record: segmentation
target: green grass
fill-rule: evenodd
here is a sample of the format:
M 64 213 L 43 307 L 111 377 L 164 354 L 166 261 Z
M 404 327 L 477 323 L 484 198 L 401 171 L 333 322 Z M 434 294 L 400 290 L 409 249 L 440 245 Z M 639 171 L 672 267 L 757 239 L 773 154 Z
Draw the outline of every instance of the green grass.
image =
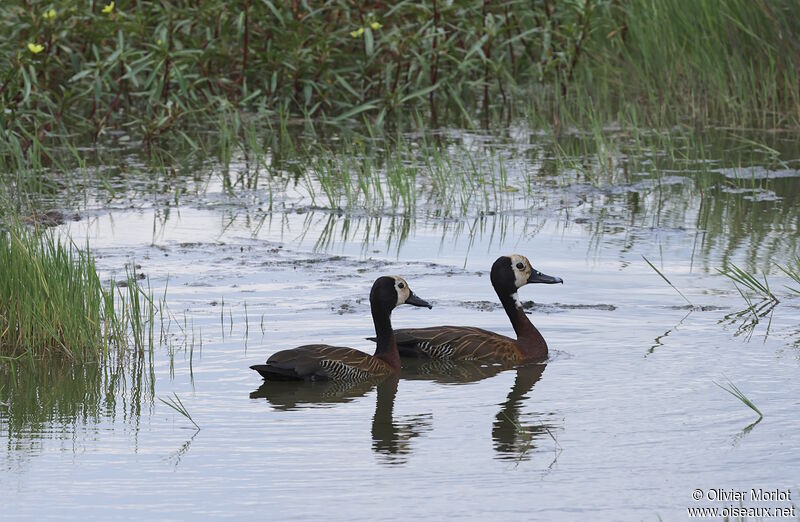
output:
M 0 286 L 0 354 L 5 361 L 20 360 L 34 361 L 58 358 L 81 362 L 106 360 L 110 357 L 124 355 L 128 350 L 141 353 L 153 345 L 154 303 L 140 286 L 134 274 L 129 274 L 124 288 L 104 287 L 99 278 L 94 261 L 88 248 L 82 249 L 69 240 L 65 241 L 52 233 L 31 228 L 12 218 L 0 235 L 0 266 L 4 266 Z
M 165 399 L 158 397 L 160 401 L 171 408 L 190 421 L 195 427 L 198 432 L 200 429 L 200 427 L 194 420 L 176 393 L 173 393 L 174 399 L 173 397 L 169 397 Z
M 714 384 L 726 391 L 741 401 L 745 405 L 755 412 L 759 417 L 757 422 L 763 419 L 763 415 L 759 408 L 755 404 L 734 384 L 729 380 L 728 381 L 727 385 L 722 385 L 716 382 Z
M 800 294 L 800 256 L 792 262 L 784 266 L 777 264 L 778 268 L 782 271 L 794 281 L 799 286 L 786 286 L 787 289 L 796 294 Z
M 574 102 L 565 103 L 571 114 L 579 115 L 593 112 L 585 100 L 592 100 L 594 109 L 606 119 L 613 114 L 636 114 L 641 125 L 655 127 L 678 123 L 696 126 L 716 125 L 769 128 L 796 126 L 798 121 L 797 40 L 784 37 L 798 18 L 793 2 L 762 2 L 736 1 L 731 2 L 666 0 L 617 3 L 597 3 L 592 39 L 585 44 L 589 54 L 576 71 Z
M 763 282 L 757 278 L 754 274 L 750 273 L 731 263 L 727 269 L 722 270 L 718 269 L 718 272 L 734 281 L 734 283 L 745 287 L 759 296 L 763 299 L 767 299 L 776 303 L 780 301 L 770 289 L 766 275 L 763 276 Z M 737 289 L 744 295 L 737 285 Z
M 800 15 L 793 0 L 753 1 L 678 0 L 621 2 L 614 0 L 569 0 L 561 2 L 414 2 L 355 4 L 334 0 L 312 3 L 209 0 L 195 3 L 116 2 L 112 11 L 103 12 L 103 3 L 66 0 L 57 3 L 8 0 L 0 8 L 0 122 L 6 147 L 44 166 L 61 161 L 53 144 L 101 139 L 115 129 L 149 145 L 171 137 L 181 139 L 185 148 L 202 150 L 202 140 L 191 129 L 215 123 L 223 137 L 238 133 L 249 116 L 270 120 L 280 137 L 291 120 L 302 119 L 309 127 L 363 123 L 377 130 L 390 122 L 428 121 L 435 127 L 444 121 L 468 128 L 492 122 L 504 125 L 516 117 L 557 130 L 625 121 L 643 127 L 724 125 L 737 127 L 796 128 L 800 125 L 800 93 L 797 86 L 800 57 L 793 31 Z M 222 163 L 229 161 L 235 143 L 224 139 L 216 145 Z M 11 165 L 6 151 L 0 151 L 7 168 Z
M 694 307 L 693 303 L 676 287 L 671 283 L 661 271 L 657 268 L 644 256 L 641 256 L 651 268 L 666 282 L 692 307 Z

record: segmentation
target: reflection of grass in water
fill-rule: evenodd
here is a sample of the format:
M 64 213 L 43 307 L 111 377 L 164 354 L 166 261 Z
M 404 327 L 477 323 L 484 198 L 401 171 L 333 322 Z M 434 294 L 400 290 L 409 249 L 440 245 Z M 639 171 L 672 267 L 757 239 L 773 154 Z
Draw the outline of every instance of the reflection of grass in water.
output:
M 367 149 L 363 146 L 347 145 L 335 150 L 318 149 L 307 153 L 308 166 L 303 169 L 303 186 L 313 206 L 323 206 L 333 210 L 350 212 L 361 209 L 371 213 L 384 212 L 414 214 L 423 201 L 430 213 L 444 218 L 479 212 L 497 212 L 511 207 L 509 194 L 520 192 L 520 187 L 510 186 L 507 170 L 502 156 L 492 153 L 481 157 L 467 147 L 452 151 L 433 146 L 417 150 L 402 142 L 392 145 L 391 151 L 385 154 Z
M 499 412 L 513 427 L 515 432 L 519 438 L 520 442 L 518 448 L 517 457 L 515 460 L 515 468 L 525 459 L 533 444 L 536 433 L 534 429 L 523 426 L 518 420 L 513 418 L 504 411 Z M 556 452 L 560 452 L 562 448 L 551 430 L 543 422 L 539 421 L 542 430 L 548 434 L 554 443 L 554 448 Z
M 778 246 L 790 251 L 797 240 L 792 235 L 780 242 L 769 241 L 776 226 L 790 226 L 798 210 L 797 179 L 790 177 L 769 178 L 769 168 L 781 166 L 774 158 L 776 150 L 784 158 L 798 153 L 782 141 L 774 143 L 759 135 L 750 140 L 758 147 L 721 131 L 703 134 L 689 129 L 673 129 L 663 132 L 644 129 L 625 130 L 593 127 L 593 133 L 574 132 L 557 140 L 547 136 L 529 135 L 534 144 L 515 137 L 512 141 L 471 140 L 459 135 L 434 140 L 426 136 L 393 140 L 383 135 L 373 139 L 352 134 L 341 140 L 298 149 L 302 152 L 289 159 L 267 148 L 257 153 L 269 160 L 268 175 L 262 185 L 269 185 L 269 201 L 261 200 L 262 208 L 308 210 L 309 201 L 317 211 L 356 216 L 401 215 L 441 220 L 522 211 L 547 217 L 558 211 L 569 222 L 575 213 L 584 227 L 592 230 L 598 241 L 609 231 L 609 222 L 630 221 L 630 228 L 670 229 L 696 226 L 706 231 L 698 245 L 700 255 L 719 244 L 730 255 L 744 241 L 756 242 L 774 251 Z M 254 191 L 248 195 L 265 198 L 264 191 Z M 757 199 L 774 192 L 778 199 Z M 249 190 L 244 183 L 236 192 Z M 268 138 L 259 146 L 270 147 Z M 247 170 L 239 161 L 237 169 Z
M 3 415 L 9 438 L 15 440 L 15 444 L 42 444 L 47 437 L 72 439 L 76 428 L 96 425 L 107 420 L 114 421 L 119 417 L 126 423 L 137 425 L 144 405 L 152 402 L 154 390 L 153 386 L 152 365 L 144 357 L 136 356 L 126 361 L 117 361 L 113 364 L 102 366 L 92 363 L 78 365 L 63 361 L 52 360 L 46 365 L 17 365 L 7 364 L 0 367 L 0 381 L 5 383 L 0 390 L 0 402 L 5 403 L 7 408 Z
M 146 392 L 152 398 L 154 378 L 153 352 L 156 341 L 156 320 L 162 320 L 159 342 L 164 343 L 173 337 L 169 332 L 171 321 L 165 295 L 160 299 L 158 316 L 149 283 L 144 288 L 135 264 L 127 265 L 125 278 L 104 288 L 100 281 L 91 251 L 78 248 L 73 242 L 62 242 L 53 232 L 31 229 L 17 221 L 11 221 L 0 237 L 0 265 L 4 268 L 0 281 L 0 379 L 10 385 L 0 390 L 0 400 L 9 408 L 8 423 L 20 433 L 47 431 L 53 422 L 64 424 L 89 419 L 97 424 L 104 415 L 116 416 L 119 396 L 124 397 L 125 418 L 138 419 Z
M 775 229 L 791 226 L 800 206 L 797 177 L 769 177 L 768 169 L 779 168 L 798 153 L 785 136 L 723 130 L 701 132 L 691 128 L 671 128 L 665 132 L 640 127 L 645 123 L 635 112 L 622 111 L 618 125 L 601 127 L 601 120 L 592 120 L 586 133 L 574 127 L 558 136 L 528 132 L 510 137 L 496 134 L 478 135 L 456 131 L 427 133 L 419 123 L 411 135 L 378 128 L 338 129 L 334 141 L 294 123 L 283 112 L 280 120 L 224 115 L 223 138 L 216 131 L 191 134 L 192 147 L 165 141 L 161 150 L 130 159 L 124 169 L 91 167 L 91 179 L 103 197 L 137 197 L 150 192 L 163 193 L 162 204 L 183 198 L 203 198 L 211 180 L 222 180 L 222 190 L 237 203 L 260 209 L 261 224 L 275 215 L 314 207 L 321 212 L 359 216 L 399 215 L 443 221 L 501 213 L 549 217 L 558 212 L 565 225 L 576 218 L 600 240 L 618 222 L 627 221 L 631 239 L 637 239 L 633 229 L 699 228 L 705 232 L 698 243 L 699 259 L 709 260 L 708 249 L 720 246 L 732 257 L 738 244 L 749 241 L 773 254 L 777 248 L 793 251 L 797 239 L 791 234 L 779 242 L 772 241 Z M 119 159 L 112 150 L 99 151 L 92 161 L 113 164 Z M 62 167 L 41 168 L 42 178 L 59 173 Z M 125 183 L 135 185 L 136 195 L 126 191 Z M 157 162 L 155 177 L 146 165 Z M 774 192 L 776 199 L 757 199 Z M 309 147 L 309 135 L 319 139 Z
M 745 318 L 737 330 L 737 334 L 745 333 L 750 337 L 756 326 L 764 318 L 769 315 L 770 319 L 765 335 L 769 335 L 772 313 L 780 301 L 771 289 L 766 274 L 763 274 L 763 282 L 754 275 L 731 263 L 731 267 L 724 270 L 718 269 L 718 272 L 733 280 L 735 287 L 748 306 L 745 309 L 726 316 L 724 319 L 733 323 Z M 800 258 L 796 258 L 785 266 L 775 262 L 775 264 L 779 269 L 793 280 L 800 283 Z M 786 289 L 795 294 L 800 294 L 800 289 L 790 285 L 785 285 Z M 756 294 L 761 300 L 756 302 L 751 294 Z M 751 291 L 746 293 L 742 287 Z
M 486 214 L 534 208 L 537 203 L 555 211 L 557 207 L 589 218 L 586 223 L 604 234 L 606 217 L 628 220 L 635 226 L 653 228 L 683 227 L 693 223 L 707 231 L 702 248 L 717 244 L 716 237 L 730 238 L 728 249 L 747 239 L 766 242 L 773 223 L 760 217 L 768 207 L 777 220 L 788 227 L 797 211 L 797 199 L 793 195 L 794 178 L 754 178 L 756 172 L 766 173 L 775 160 L 761 152 L 762 148 L 746 148 L 722 132 L 709 136 L 690 131 L 674 130 L 667 132 L 637 130 L 634 136 L 611 129 L 596 129 L 592 135 L 576 134 L 554 142 L 546 136 L 530 149 L 523 142 L 507 144 L 471 142 L 457 139 L 431 143 L 422 138 L 412 142 L 397 142 L 380 149 L 362 144 L 329 149 L 322 147 L 307 154 L 325 155 L 324 161 L 315 163 L 314 169 L 301 168 L 304 189 L 313 196 L 316 205 L 343 212 L 375 214 L 389 212 L 420 215 L 420 210 L 433 219 Z M 596 189 L 580 197 L 581 210 L 552 195 L 563 189 L 569 193 L 587 183 Z M 394 179 L 406 181 L 407 188 L 387 189 L 390 171 Z M 757 196 L 774 190 L 781 199 L 760 201 Z M 377 183 L 380 188 L 365 193 L 363 188 Z M 617 206 L 622 206 L 625 216 L 617 218 Z M 738 176 L 743 164 L 749 176 Z
M 737 328 L 735 335 L 745 335 L 747 340 L 751 339 L 756 327 L 765 317 L 770 316 L 765 333 L 765 338 L 769 335 L 772 313 L 777 305 L 776 301 L 764 300 L 759 303 L 753 303 L 748 296 L 742 294 L 747 302 L 748 307 L 742 310 L 727 315 L 719 322 L 727 322 L 730 324 L 737 324 L 741 319 L 741 323 Z

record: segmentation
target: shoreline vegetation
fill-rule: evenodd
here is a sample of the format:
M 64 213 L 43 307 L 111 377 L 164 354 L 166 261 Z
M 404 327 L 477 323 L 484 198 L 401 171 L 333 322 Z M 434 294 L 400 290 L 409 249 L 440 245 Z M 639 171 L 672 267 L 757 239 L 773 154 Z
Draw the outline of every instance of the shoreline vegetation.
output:
M 154 348 L 155 305 L 152 295 L 140 286 L 135 269 L 128 270 L 126 280 L 115 283 L 113 279 L 105 286 L 101 281 L 88 245 L 83 249 L 69 240 L 57 237 L 51 230 L 42 230 L 12 219 L 0 233 L 0 262 L 3 272 L 0 282 L 0 362 L 13 368 L 18 363 L 32 363 L 54 361 L 70 361 L 81 364 L 94 363 L 108 364 L 143 357 Z
M 663 180 L 678 164 L 697 169 L 693 191 L 710 194 L 721 186 L 755 193 L 766 181 L 748 175 L 747 166 L 755 162 L 789 168 L 775 134 L 800 132 L 800 44 L 795 36 L 800 17 L 792 0 L 666 0 L 650 1 L 606 0 L 360 3 L 251 0 L 187 2 L 94 1 L 30 2 L 11 0 L 0 5 L 0 218 L 0 253 L 17 274 L 6 280 L 7 313 L 1 319 L 0 359 L 8 361 L 42 358 L 76 349 L 68 358 L 101 360 L 110 345 L 132 345 L 136 354 L 152 348 L 155 302 L 130 273 L 126 287 L 102 288 L 89 251 L 21 223 L 21 218 L 65 193 L 68 201 L 86 201 L 88 187 L 100 187 L 113 199 L 117 178 L 126 179 L 126 169 L 141 170 L 179 199 L 181 176 L 220 171 L 226 190 L 266 188 L 270 197 L 263 206 L 272 212 L 291 189 L 306 195 L 312 205 L 337 214 L 353 209 L 406 217 L 435 205 L 443 218 L 473 210 L 478 216 L 498 212 L 518 199 L 533 197 L 530 180 L 509 179 L 504 157 L 445 150 L 435 134 L 440 128 L 502 128 L 522 124 L 550 144 L 542 165 L 558 183 L 587 182 L 599 187 L 628 182 L 628 165 L 654 179 L 660 196 Z M 720 167 L 734 169 L 735 176 L 710 171 L 707 135 L 728 128 L 736 142 Z M 728 209 L 710 199 L 702 209 L 710 223 L 727 223 Z M 18 298 L 25 287 L 41 289 L 36 306 Z M 244 158 L 246 172 L 230 173 L 231 164 Z M 734 204 L 738 224 L 751 215 Z M 119 155 L 139 155 L 131 168 Z M 402 133 L 411 128 L 419 138 Z
M 519 117 L 558 134 L 562 129 L 612 124 L 645 128 L 722 126 L 740 128 L 797 130 L 800 126 L 800 47 L 795 30 L 799 16 L 793 0 L 682 1 L 579 0 L 530 2 L 445 2 L 355 3 L 333 0 L 318 3 L 257 1 L 151 2 L 26 2 L 12 0 L 0 6 L 0 124 L 7 147 L 29 154 L 59 142 L 96 140 L 113 131 L 149 144 L 168 136 L 193 141 L 186 129 L 218 120 L 218 114 L 257 114 L 279 121 L 298 118 L 313 125 L 360 123 L 374 127 L 420 113 L 435 127 L 446 121 L 461 126 L 504 124 Z

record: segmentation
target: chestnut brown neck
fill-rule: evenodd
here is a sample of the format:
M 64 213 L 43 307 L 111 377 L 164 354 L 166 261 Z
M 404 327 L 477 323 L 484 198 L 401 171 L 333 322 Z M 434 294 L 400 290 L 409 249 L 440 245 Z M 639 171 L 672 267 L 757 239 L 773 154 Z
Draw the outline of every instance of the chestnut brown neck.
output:
M 385 307 L 372 305 L 372 309 L 373 321 L 375 326 L 376 336 L 376 350 L 374 356 L 388 364 L 395 373 L 399 373 L 401 368 L 401 362 L 399 353 L 391 323 L 390 315 L 393 307 Z
M 502 292 L 498 289 L 497 293 L 517 336 L 517 345 L 525 360 L 534 360 L 547 358 L 548 352 L 548 348 L 546 342 L 541 334 L 538 330 L 531 322 L 521 306 L 517 306 L 517 302 L 509 292 Z

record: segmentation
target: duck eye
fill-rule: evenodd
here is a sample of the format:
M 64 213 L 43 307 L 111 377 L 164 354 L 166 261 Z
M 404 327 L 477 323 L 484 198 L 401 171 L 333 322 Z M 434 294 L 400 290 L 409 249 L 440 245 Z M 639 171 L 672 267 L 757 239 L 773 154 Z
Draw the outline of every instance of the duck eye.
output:
M 520 269 L 520 270 L 524 269 L 524 264 L 521 262 L 520 262 L 516 264 L 516 268 Z
M 398 288 L 403 289 L 405 286 L 405 284 L 401 282 L 399 283 L 398 284 Z

